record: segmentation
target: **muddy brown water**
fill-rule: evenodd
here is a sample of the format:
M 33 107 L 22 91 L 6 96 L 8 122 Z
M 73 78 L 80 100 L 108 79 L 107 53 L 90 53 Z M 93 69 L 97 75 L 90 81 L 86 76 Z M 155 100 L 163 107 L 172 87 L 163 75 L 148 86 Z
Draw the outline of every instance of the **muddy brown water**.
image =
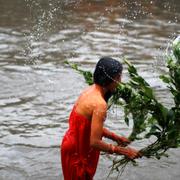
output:
M 101 56 L 110 56 L 122 60 L 123 57 L 127 57 L 137 68 L 143 77 L 149 82 L 156 92 L 158 99 L 168 107 L 172 106 L 172 100 L 166 86 L 159 80 L 158 76 L 163 73 L 166 73 L 164 55 L 173 38 L 180 33 L 180 0 L 174 0 L 168 1 L 164 0 L 160 1 L 156 0 L 148 1 L 95 0 L 91 1 L 86 0 L 60 0 L 0 0 L 0 180 L 59 180 L 63 179 L 62 175 L 59 148 L 62 137 L 68 126 L 67 120 L 74 102 L 83 88 L 87 86 L 81 76 L 63 64 L 65 60 L 78 63 L 83 69 L 93 70 L 96 63 Z M 180 180 L 180 149 L 172 149 L 168 151 L 171 157 L 158 160 L 142 158 L 137 167 L 128 166 L 122 175 L 119 179 L 134 180 Z M 124 124 L 122 111 L 114 106 L 108 113 L 105 126 L 119 134 L 128 135 L 132 129 Z M 100 180 L 106 179 L 111 162 L 107 156 L 102 155 L 100 159 L 95 179 Z M 144 141 L 131 144 L 137 148 L 141 148 L 147 143 Z M 124 67 L 123 82 L 128 79 L 127 69 Z M 109 179 L 116 179 L 118 173 L 114 173 Z

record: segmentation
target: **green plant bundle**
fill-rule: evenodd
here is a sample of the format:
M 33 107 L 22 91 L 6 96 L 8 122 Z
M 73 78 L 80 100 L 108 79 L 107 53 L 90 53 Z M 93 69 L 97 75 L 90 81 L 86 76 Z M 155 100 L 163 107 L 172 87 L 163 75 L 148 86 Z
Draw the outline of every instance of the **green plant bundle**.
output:
M 133 141 L 140 139 L 149 138 L 154 135 L 155 141 L 151 144 L 144 148 L 140 150 L 143 156 L 148 158 L 153 157 L 159 159 L 163 156 L 167 156 L 166 151 L 170 148 L 178 148 L 180 145 L 180 36 L 172 43 L 172 51 L 168 53 L 167 57 L 167 61 L 168 75 L 161 75 L 160 77 L 166 84 L 172 94 L 174 100 L 174 104 L 169 108 L 166 107 L 156 99 L 153 90 L 147 82 L 138 73 L 135 67 L 130 63 L 127 60 L 123 61 L 127 64 L 130 77 L 128 82 L 119 84 L 116 91 L 111 98 L 109 102 L 111 107 L 112 104 L 116 104 L 124 109 L 124 120 L 128 126 L 131 119 L 133 122 L 133 126 L 132 131 L 129 137 L 130 140 Z M 119 157 L 113 160 L 113 164 L 111 170 L 111 172 L 115 170 L 122 171 L 129 162 L 136 163 L 136 160 L 131 160 L 126 157 Z M 92 74 L 90 71 L 86 71 L 79 69 L 77 65 L 67 63 L 74 69 L 84 76 L 86 81 L 89 85 L 93 84 Z

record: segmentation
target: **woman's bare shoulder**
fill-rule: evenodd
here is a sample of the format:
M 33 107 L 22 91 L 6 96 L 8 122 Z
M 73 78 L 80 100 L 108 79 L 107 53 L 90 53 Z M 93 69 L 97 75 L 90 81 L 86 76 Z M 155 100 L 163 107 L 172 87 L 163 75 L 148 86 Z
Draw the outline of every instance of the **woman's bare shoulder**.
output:
M 87 101 L 96 105 L 106 106 L 107 104 L 105 100 L 100 93 L 96 91 L 93 87 L 94 86 L 90 86 L 90 87 L 84 90 L 81 95 L 80 98 L 84 99 L 86 101 L 87 99 Z
M 100 109 L 106 111 L 107 107 L 107 104 L 103 97 L 98 93 L 96 91 L 95 92 L 91 86 L 90 87 L 84 90 L 79 97 L 76 103 L 78 107 L 77 108 L 80 112 L 84 112 L 86 114 L 92 114 L 93 111 L 96 110 Z

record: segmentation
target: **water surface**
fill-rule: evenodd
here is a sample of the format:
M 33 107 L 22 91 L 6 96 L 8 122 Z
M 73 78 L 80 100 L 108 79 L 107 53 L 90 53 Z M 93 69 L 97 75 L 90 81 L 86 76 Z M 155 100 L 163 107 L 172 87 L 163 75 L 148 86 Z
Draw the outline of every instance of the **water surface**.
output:
M 57 0 L 0 0 L 0 115 L 0 180 L 14 180 L 18 179 L 23 180 L 52 180 L 63 179 L 60 163 L 59 146 L 64 133 L 68 126 L 68 117 L 74 102 L 82 90 L 86 85 L 83 78 L 64 64 L 65 59 L 77 63 L 85 69 L 93 70 L 98 59 L 102 56 L 110 56 L 121 60 L 125 56 L 136 66 L 138 70 L 154 89 L 157 95 L 158 99 L 168 107 L 172 106 L 172 100 L 165 85 L 158 78 L 159 74 L 166 73 L 165 62 L 163 57 L 169 44 L 174 37 L 180 33 L 180 4 L 179 0 L 175 0 L 169 1 L 165 0 L 139 1 L 97 0 L 89 1 L 77 0 L 79 1 L 68 0 L 59 1 Z M 128 166 L 124 173 L 120 179 L 137 180 L 180 180 L 180 149 L 173 149 L 169 151 L 170 157 L 159 160 L 147 159 L 140 160 L 139 167 L 134 167 Z M 107 127 L 116 132 L 125 135 L 130 134 L 130 128 L 123 123 L 123 114 L 115 107 L 109 111 L 106 123 Z M 95 179 L 106 179 L 111 161 L 105 156 L 101 156 Z M 125 82 L 128 79 L 126 66 L 122 77 Z M 145 142 L 133 144 L 137 149 L 143 146 Z M 116 173 L 108 179 L 115 179 Z

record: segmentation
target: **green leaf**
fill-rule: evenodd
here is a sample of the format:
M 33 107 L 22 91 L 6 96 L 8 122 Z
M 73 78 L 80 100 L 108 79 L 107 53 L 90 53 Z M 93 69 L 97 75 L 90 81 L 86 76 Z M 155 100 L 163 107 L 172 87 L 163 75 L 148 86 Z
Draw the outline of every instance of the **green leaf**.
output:
M 128 60 L 124 59 L 124 61 L 128 66 L 128 70 L 129 74 L 137 74 L 137 70 L 136 69 Z
M 145 86 L 144 89 L 143 87 L 145 95 L 151 99 L 155 99 L 154 98 L 153 90 L 149 87 Z
M 129 118 L 127 117 L 125 117 L 125 122 L 127 125 L 128 127 L 129 125 Z
M 160 75 L 160 79 L 164 80 L 162 81 L 169 84 L 171 82 L 170 77 L 168 77 L 164 75 Z

